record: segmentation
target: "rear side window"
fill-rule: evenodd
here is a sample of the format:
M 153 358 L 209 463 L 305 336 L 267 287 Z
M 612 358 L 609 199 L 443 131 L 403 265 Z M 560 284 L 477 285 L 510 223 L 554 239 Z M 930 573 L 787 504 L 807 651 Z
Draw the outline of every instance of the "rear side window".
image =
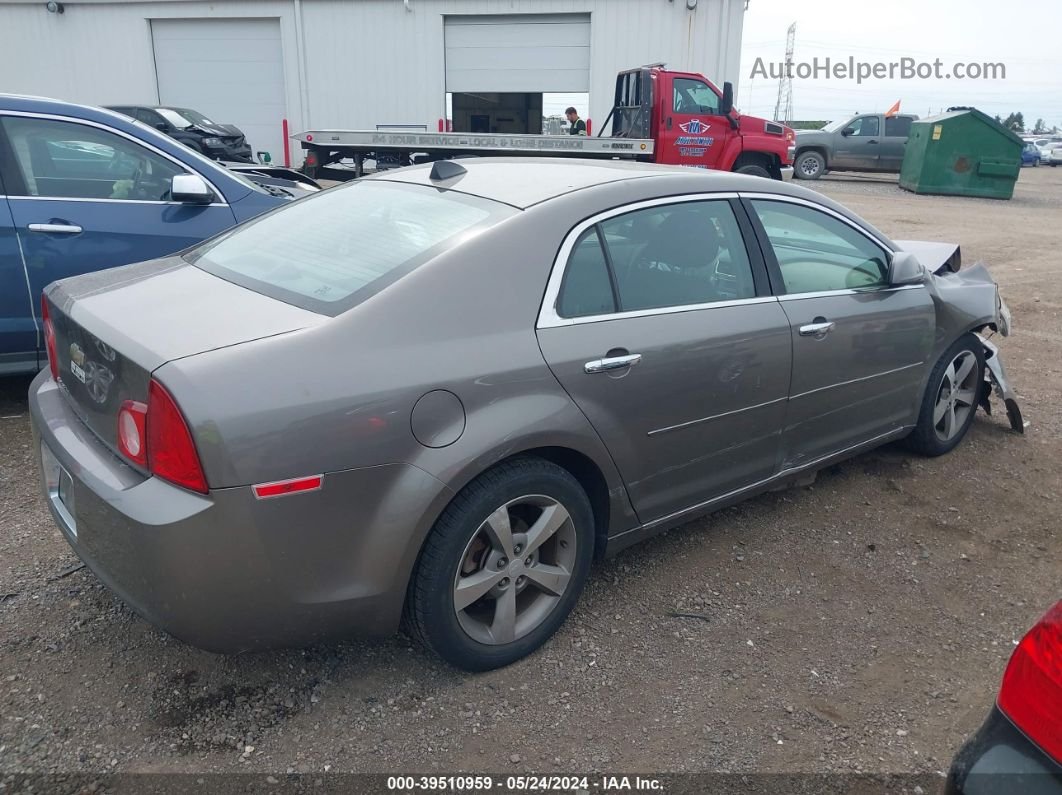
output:
M 569 318 L 610 313 L 695 306 L 756 297 L 752 267 L 737 220 L 728 200 L 706 200 L 659 205 L 637 210 L 604 220 L 581 236 L 569 257 L 556 307 L 559 316 Z M 607 249 L 607 256 L 599 244 L 598 229 Z
M 912 121 L 911 117 L 886 117 L 885 122 L 885 137 L 909 137 Z
M 600 244 L 596 227 L 592 227 L 581 235 L 574 247 L 568 261 L 557 306 L 559 315 L 566 318 L 583 317 L 611 313 L 616 310 L 616 306 L 606 259 Z
M 333 316 L 343 312 L 454 245 L 516 212 L 508 206 L 485 199 L 426 187 L 365 180 L 302 199 L 235 229 L 187 255 L 196 266 L 225 279 L 302 308 Z

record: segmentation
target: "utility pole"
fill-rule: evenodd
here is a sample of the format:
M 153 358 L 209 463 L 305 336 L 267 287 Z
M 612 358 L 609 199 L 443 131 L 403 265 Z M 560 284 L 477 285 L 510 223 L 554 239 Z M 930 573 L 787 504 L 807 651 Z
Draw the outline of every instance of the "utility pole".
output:
M 790 123 L 793 119 L 793 96 L 792 73 L 795 43 L 796 22 L 792 22 L 788 29 L 783 72 L 780 78 L 774 116 L 775 121 Z

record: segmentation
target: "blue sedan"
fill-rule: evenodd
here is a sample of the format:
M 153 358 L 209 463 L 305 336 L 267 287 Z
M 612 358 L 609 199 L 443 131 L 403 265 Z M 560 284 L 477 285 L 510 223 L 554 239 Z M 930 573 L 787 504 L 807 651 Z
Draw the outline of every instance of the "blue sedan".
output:
M 57 279 L 168 255 L 197 243 L 293 198 L 293 191 L 255 183 L 220 166 L 144 124 L 110 111 L 44 99 L 0 94 L 0 375 L 35 371 L 46 364 L 40 320 L 40 296 L 45 285 Z

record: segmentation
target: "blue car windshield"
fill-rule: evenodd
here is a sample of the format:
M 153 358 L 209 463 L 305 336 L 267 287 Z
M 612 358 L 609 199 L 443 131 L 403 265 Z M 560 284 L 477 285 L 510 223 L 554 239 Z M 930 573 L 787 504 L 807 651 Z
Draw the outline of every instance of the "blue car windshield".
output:
M 186 259 L 207 272 L 266 295 L 309 310 L 333 316 L 349 309 L 439 254 L 517 212 L 509 206 L 478 197 L 414 185 L 370 180 L 351 183 L 292 203 L 238 227 L 187 254 Z

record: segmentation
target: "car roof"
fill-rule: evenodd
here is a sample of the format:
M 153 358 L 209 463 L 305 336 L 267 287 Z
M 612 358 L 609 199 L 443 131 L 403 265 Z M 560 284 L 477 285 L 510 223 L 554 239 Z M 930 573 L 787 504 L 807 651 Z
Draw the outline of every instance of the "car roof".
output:
M 85 105 L 38 96 L 0 93 L 0 109 L 4 110 L 63 115 L 112 124 L 117 120 L 124 125 L 130 122 L 129 117 L 104 107 Z M 135 106 L 120 106 L 124 107 L 137 107 Z
M 474 157 L 450 161 L 461 166 L 467 173 L 434 182 L 431 178 L 432 163 L 381 172 L 366 179 L 425 185 L 483 197 L 522 209 L 577 191 L 621 182 L 665 177 L 687 183 L 689 192 L 730 192 L 768 189 L 772 192 L 790 193 L 793 189 L 779 181 L 766 181 L 761 177 L 698 169 L 685 166 L 671 166 L 624 161 L 563 158 L 514 158 Z M 672 184 L 667 192 L 675 190 Z

